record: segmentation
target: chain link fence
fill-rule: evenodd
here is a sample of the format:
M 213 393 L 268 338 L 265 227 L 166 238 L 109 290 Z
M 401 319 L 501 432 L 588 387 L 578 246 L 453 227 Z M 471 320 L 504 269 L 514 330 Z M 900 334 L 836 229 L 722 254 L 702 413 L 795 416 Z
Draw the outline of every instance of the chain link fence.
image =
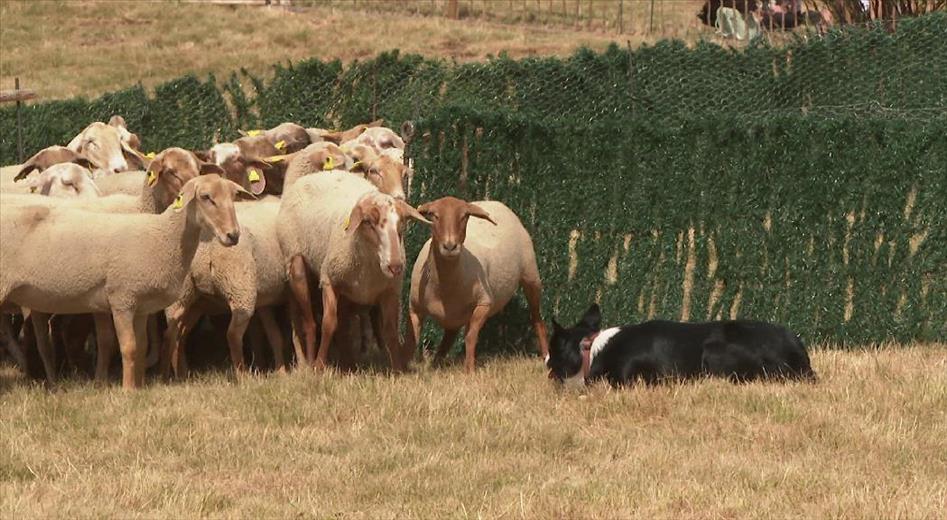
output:
M 418 130 L 411 150 L 416 172 L 412 204 L 451 194 L 473 199 L 499 198 L 518 213 L 534 236 L 545 285 L 545 312 L 567 323 L 594 299 L 603 303 L 608 323 L 655 317 L 697 320 L 743 316 L 784 322 L 811 341 L 859 344 L 889 340 L 947 340 L 947 14 L 938 13 L 902 21 L 894 33 L 882 24 L 834 29 L 820 37 L 799 39 L 777 47 L 758 41 L 739 51 L 704 43 L 691 48 L 671 40 L 632 51 L 616 45 L 602 53 L 581 50 L 569 58 L 492 59 L 486 62 L 459 64 L 390 52 L 352 65 L 314 60 L 278 66 L 269 80 L 238 71 L 222 82 L 187 77 L 159 86 L 152 95 L 137 87 L 88 100 L 57 101 L 27 106 L 23 120 L 27 153 L 67 141 L 92 120 L 104 120 L 118 112 L 142 138 L 144 152 L 176 145 L 194 149 L 237 137 L 237 129 L 269 127 L 287 120 L 324 128 L 341 128 L 382 117 L 394 128 L 411 119 Z M 505 349 L 530 344 L 526 304 L 515 299 L 503 318 L 492 320 L 484 334 L 484 345 Z M 5 165 L 16 161 L 13 110 L 1 109 L 0 158 Z M 416 228 L 408 236 L 409 257 L 415 254 L 428 233 Z

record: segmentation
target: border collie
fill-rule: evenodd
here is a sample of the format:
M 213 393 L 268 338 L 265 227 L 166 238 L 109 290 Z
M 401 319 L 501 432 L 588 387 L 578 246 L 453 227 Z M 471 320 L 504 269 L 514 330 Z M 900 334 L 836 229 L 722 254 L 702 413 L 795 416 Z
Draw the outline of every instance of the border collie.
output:
M 598 305 L 593 304 L 575 326 L 565 329 L 553 320 L 554 331 L 546 364 L 551 378 L 561 382 L 583 382 L 587 384 L 603 379 L 615 387 L 641 380 L 650 385 L 668 379 L 685 379 L 707 376 L 726 377 L 735 382 L 759 379 L 797 379 L 816 380 L 806 349 L 798 336 L 781 326 L 764 322 L 741 320 L 689 323 L 656 320 L 634 325 L 627 325 L 601 330 L 601 315 Z

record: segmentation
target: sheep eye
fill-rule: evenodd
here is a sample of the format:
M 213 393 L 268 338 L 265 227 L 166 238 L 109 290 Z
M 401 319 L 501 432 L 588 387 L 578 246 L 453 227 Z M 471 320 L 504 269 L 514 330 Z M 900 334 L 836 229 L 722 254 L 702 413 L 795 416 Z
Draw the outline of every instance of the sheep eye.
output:
M 205 193 L 206 194 L 201 194 L 201 200 L 208 201 L 212 202 L 210 195 Z

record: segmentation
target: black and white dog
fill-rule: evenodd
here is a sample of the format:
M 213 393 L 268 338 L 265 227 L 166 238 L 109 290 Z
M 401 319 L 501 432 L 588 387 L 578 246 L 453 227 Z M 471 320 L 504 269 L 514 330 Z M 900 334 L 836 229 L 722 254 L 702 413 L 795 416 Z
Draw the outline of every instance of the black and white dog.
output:
M 575 326 L 565 329 L 553 320 L 554 331 L 546 363 L 550 377 L 560 382 L 592 382 L 603 380 L 614 386 L 643 381 L 650 384 L 667 379 L 684 379 L 705 376 L 720 376 L 736 381 L 746 381 L 763 378 L 816 380 L 806 349 L 798 337 L 784 327 L 764 322 L 739 320 L 693 323 L 665 321 L 650 321 L 635 325 L 627 325 L 601 330 L 601 314 L 598 306 L 593 304 Z

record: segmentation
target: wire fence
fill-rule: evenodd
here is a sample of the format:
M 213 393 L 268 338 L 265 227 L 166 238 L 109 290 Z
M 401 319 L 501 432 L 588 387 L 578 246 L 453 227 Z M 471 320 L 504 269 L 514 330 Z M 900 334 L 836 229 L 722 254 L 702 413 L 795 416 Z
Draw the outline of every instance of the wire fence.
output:
M 413 204 L 451 193 L 471 199 L 499 198 L 516 211 L 533 234 L 546 287 L 545 307 L 565 321 L 596 299 L 603 303 L 611 320 L 656 317 L 692 319 L 744 316 L 785 322 L 810 340 L 857 344 L 887 340 L 947 340 L 947 172 L 947 14 L 939 13 L 903 21 L 893 33 L 882 23 L 832 29 L 824 35 L 774 46 L 760 40 L 739 51 L 705 43 L 690 47 L 672 40 L 635 50 L 614 46 L 601 53 L 581 51 L 568 58 L 493 59 L 487 62 L 459 64 L 390 52 L 353 65 L 315 60 L 277 66 L 271 80 L 239 72 L 222 82 L 186 77 L 161 85 L 152 95 L 137 87 L 89 100 L 54 101 L 25 107 L 23 135 L 29 153 L 52 144 L 64 144 L 89 122 L 120 113 L 141 137 L 146 152 L 176 145 L 196 149 L 236 137 L 238 129 L 269 127 L 287 120 L 322 128 L 341 128 L 382 117 L 394 128 L 413 119 L 418 132 L 411 149 L 416 171 Z M 529 344 L 526 306 L 516 299 L 502 319 L 492 320 L 483 341 L 497 349 Z M 15 162 L 13 110 L 0 108 L 0 161 Z M 415 254 L 427 233 L 414 229 L 408 239 L 409 256 Z

